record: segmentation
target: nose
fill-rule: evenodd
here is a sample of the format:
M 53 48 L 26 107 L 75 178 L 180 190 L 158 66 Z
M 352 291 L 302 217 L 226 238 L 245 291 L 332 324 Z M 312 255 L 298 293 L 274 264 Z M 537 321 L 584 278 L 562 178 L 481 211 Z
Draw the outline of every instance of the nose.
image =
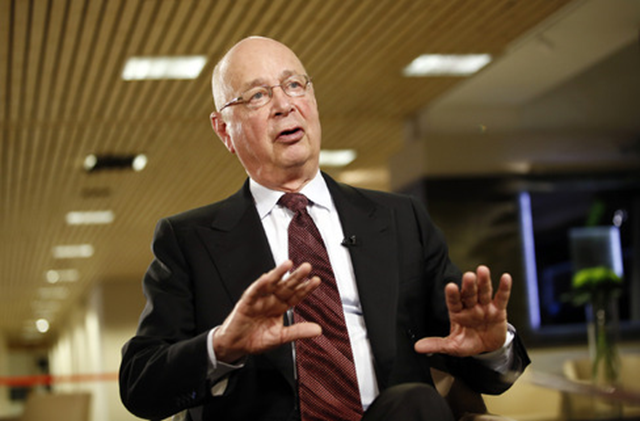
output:
M 286 94 L 280 86 L 275 86 L 272 91 L 272 97 L 271 102 L 274 115 L 286 115 L 290 113 L 293 109 L 292 98 Z

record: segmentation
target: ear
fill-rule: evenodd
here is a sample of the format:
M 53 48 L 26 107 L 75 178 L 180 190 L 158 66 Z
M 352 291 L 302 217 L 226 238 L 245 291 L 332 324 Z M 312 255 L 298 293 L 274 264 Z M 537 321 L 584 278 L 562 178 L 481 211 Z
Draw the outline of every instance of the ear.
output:
M 214 131 L 221 140 L 225 146 L 231 153 L 235 154 L 235 149 L 231 140 L 231 138 L 227 130 L 227 123 L 223 119 L 221 113 L 213 111 L 210 116 L 212 127 Z

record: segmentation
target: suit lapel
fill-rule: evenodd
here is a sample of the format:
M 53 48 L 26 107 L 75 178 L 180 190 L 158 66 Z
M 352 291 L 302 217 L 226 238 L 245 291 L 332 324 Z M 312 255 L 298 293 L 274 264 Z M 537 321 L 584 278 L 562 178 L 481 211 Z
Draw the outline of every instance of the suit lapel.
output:
M 211 226 L 201 228 L 200 234 L 219 273 L 221 279 L 233 303 L 237 302 L 244 290 L 263 273 L 272 269 L 275 265 L 264 230 L 254 205 L 247 182 L 242 189 L 222 203 L 219 210 L 214 216 Z
M 270 271 L 275 265 L 268 241 L 253 202 L 247 182 L 241 190 L 223 202 L 213 218 L 213 222 L 210 227 L 202 227 L 199 233 L 219 273 L 219 277 L 228 293 L 231 302 L 235 304 L 249 285 L 264 273 Z M 293 388 L 295 386 L 291 349 L 289 345 L 285 345 L 263 354 L 285 377 Z
M 396 253 L 396 243 L 395 226 L 393 222 L 392 211 L 373 202 L 351 187 L 339 184 L 325 176 L 341 221 L 345 238 L 355 237 L 355 244 L 350 245 L 349 248 L 368 334 L 376 362 L 379 381 L 387 377 L 383 374 L 390 371 L 395 353 L 395 329 L 398 276 Z

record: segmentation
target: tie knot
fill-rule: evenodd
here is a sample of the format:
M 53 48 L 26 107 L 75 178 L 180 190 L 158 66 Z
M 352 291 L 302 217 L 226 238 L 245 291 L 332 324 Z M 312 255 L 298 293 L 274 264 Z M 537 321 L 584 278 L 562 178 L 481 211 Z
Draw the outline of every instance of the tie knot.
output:
M 286 193 L 279 199 L 279 203 L 294 212 L 298 212 L 304 210 L 307 206 L 309 201 L 305 195 L 298 193 Z

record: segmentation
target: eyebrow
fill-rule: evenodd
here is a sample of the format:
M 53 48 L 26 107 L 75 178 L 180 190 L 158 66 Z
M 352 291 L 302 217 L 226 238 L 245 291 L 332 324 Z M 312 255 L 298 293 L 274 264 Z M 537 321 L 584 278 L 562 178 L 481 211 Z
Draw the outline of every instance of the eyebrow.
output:
M 268 85 L 265 79 L 261 78 L 257 78 L 243 85 L 242 90 L 245 91 L 254 87 L 259 86 L 264 86 Z M 282 81 L 293 75 L 299 74 L 298 72 L 291 70 L 286 70 L 281 73 L 279 80 Z

